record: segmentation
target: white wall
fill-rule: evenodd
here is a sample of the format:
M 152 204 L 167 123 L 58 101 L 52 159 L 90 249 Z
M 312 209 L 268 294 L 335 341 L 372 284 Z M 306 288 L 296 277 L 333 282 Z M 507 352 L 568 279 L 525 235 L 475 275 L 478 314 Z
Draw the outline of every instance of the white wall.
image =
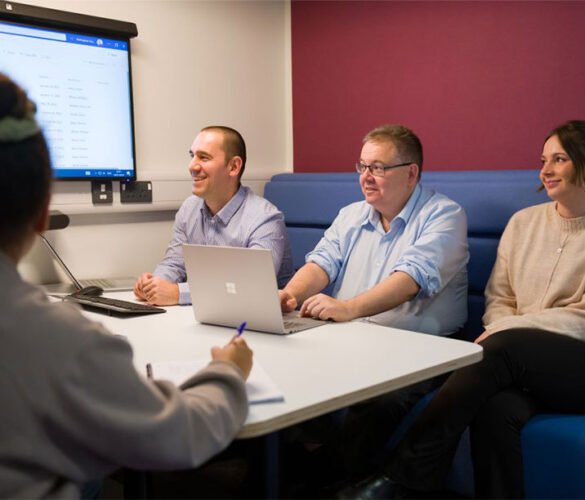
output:
M 133 22 L 137 24 L 139 36 L 131 41 L 138 179 L 153 181 L 153 205 L 119 205 L 118 183 L 114 183 L 114 204 L 109 207 L 94 207 L 91 203 L 89 182 L 56 182 L 52 207 L 73 215 L 71 227 L 47 234 L 73 271 L 81 277 L 134 275 L 154 267 L 162 255 L 170 234 L 174 211 L 190 191 L 187 168 L 189 146 L 199 129 L 209 124 L 224 124 L 238 129 L 247 141 L 248 161 L 243 181 L 261 193 L 264 182 L 273 174 L 292 170 L 292 105 L 290 47 L 290 1 L 100 0 L 27 0 L 28 4 Z M 36 247 L 20 269 L 31 280 L 46 281 L 52 273 L 51 260 L 46 261 L 44 248 Z

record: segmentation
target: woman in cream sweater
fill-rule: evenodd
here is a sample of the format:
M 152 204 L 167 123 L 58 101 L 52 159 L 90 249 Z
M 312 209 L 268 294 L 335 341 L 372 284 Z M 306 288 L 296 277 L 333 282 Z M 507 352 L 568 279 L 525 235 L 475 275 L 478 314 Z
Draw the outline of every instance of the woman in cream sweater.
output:
M 585 356 L 585 212 L 585 121 L 570 121 L 554 129 L 547 138 L 542 149 L 540 180 L 552 202 L 523 209 L 511 218 L 500 241 L 496 263 L 486 289 L 485 331 L 476 339 L 484 348 L 484 361 L 456 371 L 440 389 L 400 444 L 384 471 L 390 479 L 407 488 L 422 491 L 438 490 L 442 487 L 462 432 L 470 424 L 477 498 L 516 498 L 524 496 L 520 434 L 523 426 L 533 415 L 544 412 L 585 413 L 585 377 L 582 372 Z

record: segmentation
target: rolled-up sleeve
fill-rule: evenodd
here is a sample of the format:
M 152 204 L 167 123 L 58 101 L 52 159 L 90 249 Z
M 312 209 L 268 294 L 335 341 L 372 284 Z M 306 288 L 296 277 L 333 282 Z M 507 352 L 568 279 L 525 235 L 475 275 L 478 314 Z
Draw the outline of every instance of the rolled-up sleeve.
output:
M 401 271 L 407 273 L 420 287 L 419 295 L 429 297 L 436 295 L 449 283 L 454 276 L 461 272 L 461 268 L 467 263 L 468 257 L 467 234 L 467 223 L 465 214 L 462 208 L 448 199 L 447 202 L 434 205 L 433 210 L 423 218 L 417 232 L 416 239 L 409 244 L 392 268 L 391 272 Z

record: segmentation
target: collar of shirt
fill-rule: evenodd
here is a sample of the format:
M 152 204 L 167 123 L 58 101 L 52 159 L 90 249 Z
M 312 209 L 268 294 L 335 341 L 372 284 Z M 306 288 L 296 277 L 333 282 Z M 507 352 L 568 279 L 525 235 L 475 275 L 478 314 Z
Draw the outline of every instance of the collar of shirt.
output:
M 367 224 L 371 224 L 373 228 L 385 234 L 393 233 L 394 230 L 406 226 L 414 210 L 421 195 L 422 190 L 420 184 L 417 183 L 415 189 L 402 209 L 390 222 L 390 231 L 386 233 L 383 228 L 380 213 L 371 206 L 370 207 L 366 219 L 362 222 L 362 226 Z
M 202 204 L 201 211 L 205 218 L 221 222 L 224 226 L 227 225 L 242 204 L 247 194 L 246 188 L 242 185 L 240 185 L 239 189 L 229 201 L 218 213 L 213 216 L 205 203 Z

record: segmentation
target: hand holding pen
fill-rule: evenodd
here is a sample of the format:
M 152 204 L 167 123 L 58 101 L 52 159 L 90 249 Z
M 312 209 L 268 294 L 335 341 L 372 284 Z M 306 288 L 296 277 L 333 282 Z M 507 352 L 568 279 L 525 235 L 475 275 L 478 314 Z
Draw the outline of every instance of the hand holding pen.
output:
M 251 370 L 253 362 L 252 358 L 253 352 L 242 337 L 242 334 L 246 326 L 246 322 L 244 322 L 238 327 L 237 332 L 227 345 L 220 347 L 216 346 L 211 349 L 212 360 L 220 360 L 232 362 L 238 366 L 242 372 L 244 379 L 247 379 Z
M 232 339 L 233 342 L 236 338 L 242 337 L 241 336 L 242 334 L 245 329 L 247 322 L 243 321 L 237 329 L 237 333 L 236 334 Z

